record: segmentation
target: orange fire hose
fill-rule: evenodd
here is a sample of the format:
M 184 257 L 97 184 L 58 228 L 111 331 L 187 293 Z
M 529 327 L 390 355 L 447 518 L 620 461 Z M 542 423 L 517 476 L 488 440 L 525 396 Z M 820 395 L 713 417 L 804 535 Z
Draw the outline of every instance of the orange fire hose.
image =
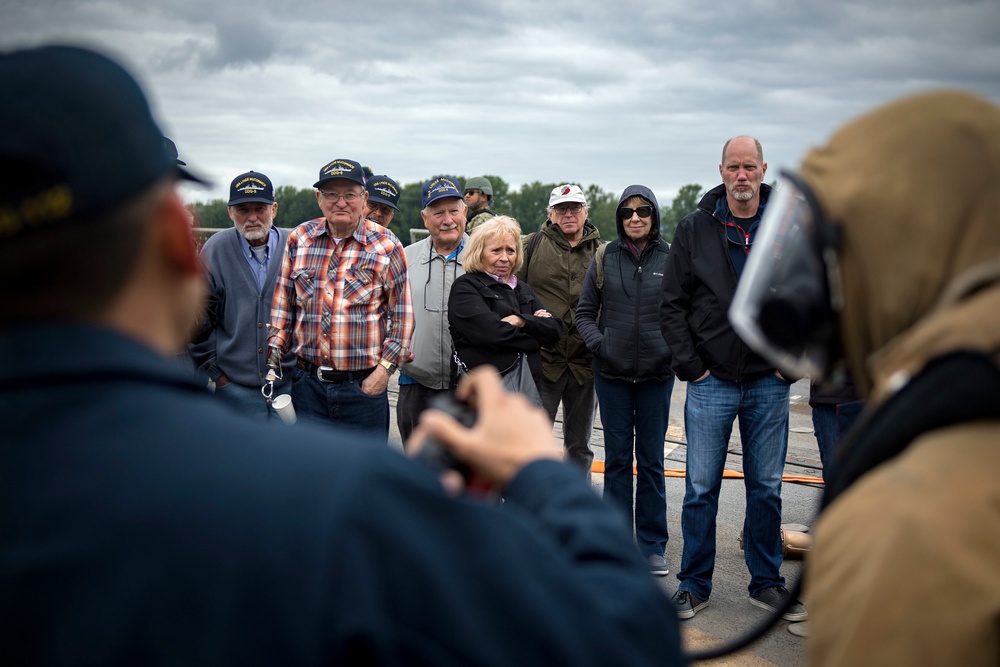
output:
M 782 481 L 784 482 L 823 485 L 823 480 L 819 477 L 796 475 L 782 475 Z M 727 469 L 723 471 L 723 479 L 744 479 L 744 473 L 737 471 Z M 682 469 L 664 469 L 664 477 L 685 477 L 686 471 Z M 605 473 L 604 461 L 595 460 L 592 465 L 592 472 L 599 474 Z M 633 475 L 637 474 L 637 469 L 633 466 Z

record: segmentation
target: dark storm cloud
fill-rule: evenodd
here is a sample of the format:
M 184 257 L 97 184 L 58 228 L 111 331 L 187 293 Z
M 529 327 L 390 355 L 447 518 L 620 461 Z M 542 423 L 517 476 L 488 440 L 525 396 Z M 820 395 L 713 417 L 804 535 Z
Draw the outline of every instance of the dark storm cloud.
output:
M 267 171 L 276 183 L 309 186 L 319 166 L 338 156 L 356 157 L 403 182 L 415 182 L 435 173 L 497 173 L 516 185 L 536 180 L 593 183 L 617 192 L 629 182 L 646 182 L 666 201 L 684 184 L 715 185 L 721 143 L 738 133 L 759 136 L 772 169 L 791 164 L 848 118 L 897 96 L 934 87 L 963 87 L 1000 101 L 1000 3 L 990 0 L 941 3 L 937 0 L 911 0 L 794 2 L 763 0 L 696 6 L 689 3 L 581 0 L 570 2 L 447 0 L 427 6 L 402 0 L 344 4 L 325 0 L 216 2 L 182 0 L 156 5 L 136 5 L 120 0 L 81 2 L 35 0 L 2 10 L 0 46 L 7 47 L 67 37 L 99 44 L 128 60 L 148 88 L 166 130 L 175 134 L 186 157 L 221 184 L 250 167 Z M 193 196 L 220 196 L 221 190 Z
M 200 55 L 199 64 L 206 69 L 243 68 L 249 65 L 258 65 L 266 63 L 275 53 L 277 46 L 272 32 L 268 30 L 264 23 L 252 17 L 231 17 L 225 16 L 215 22 L 216 37 L 213 47 Z

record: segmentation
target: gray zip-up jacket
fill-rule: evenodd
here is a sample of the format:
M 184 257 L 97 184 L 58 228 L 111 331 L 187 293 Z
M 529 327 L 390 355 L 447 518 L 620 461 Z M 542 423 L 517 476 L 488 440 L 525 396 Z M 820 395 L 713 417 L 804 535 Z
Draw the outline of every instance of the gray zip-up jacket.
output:
M 454 279 L 465 273 L 458 255 L 450 261 L 433 249 L 431 237 L 427 237 L 405 248 L 412 307 L 414 314 L 414 324 L 411 347 L 414 357 L 412 362 L 400 365 L 400 371 L 424 386 L 433 389 L 448 389 L 451 381 L 452 340 L 448 320 L 448 301 Z M 468 241 L 468 235 L 463 235 L 462 246 Z

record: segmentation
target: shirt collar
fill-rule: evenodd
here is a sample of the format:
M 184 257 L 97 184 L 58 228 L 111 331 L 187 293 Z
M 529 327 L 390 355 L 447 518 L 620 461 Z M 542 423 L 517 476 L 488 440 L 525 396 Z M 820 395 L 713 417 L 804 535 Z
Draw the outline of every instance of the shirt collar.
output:
M 273 256 L 277 248 L 279 236 L 277 229 L 272 225 L 269 231 L 265 255 L 268 259 Z M 253 255 L 253 250 L 250 242 L 237 231 L 244 254 L 249 260 Z
M 494 274 L 488 272 L 484 272 L 489 276 L 498 282 L 505 284 L 511 288 L 516 289 L 518 282 L 517 277 L 514 273 L 510 274 L 509 278 L 505 280 Z

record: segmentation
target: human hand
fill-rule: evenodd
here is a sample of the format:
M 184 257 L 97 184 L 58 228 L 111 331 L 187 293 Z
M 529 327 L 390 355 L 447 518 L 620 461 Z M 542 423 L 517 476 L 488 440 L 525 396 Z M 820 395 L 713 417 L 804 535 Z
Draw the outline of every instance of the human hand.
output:
M 512 314 L 505 317 L 500 320 L 516 327 L 524 327 L 525 321 L 521 316 L 516 314 Z
M 550 312 L 543 308 L 538 310 L 533 313 L 534 316 L 539 317 L 544 317 L 551 318 L 552 316 Z
M 372 396 L 379 395 L 385 392 L 389 379 L 389 372 L 385 367 L 380 364 L 376 366 L 374 371 L 363 380 L 360 387 L 362 392 Z
M 539 459 L 562 460 L 563 449 L 553 436 L 547 413 L 543 409 L 532 406 L 524 396 L 506 391 L 496 370 L 488 366 L 476 368 L 462 379 L 456 391 L 457 398 L 468 403 L 477 413 L 476 423 L 471 429 L 466 428 L 444 412 L 432 409 L 424 412 L 407 446 L 407 452 L 418 453 L 426 436 L 432 436 L 457 459 L 467 465 L 472 471 L 468 485 L 483 488 L 503 488 L 528 464 Z M 460 492 L 465 484 L 456 471 L 448 471 L 442 475 L 442 484 L 452 493 Z
M 694 382 L 699 382 L 705 379 L 710 375 L 710 371 L 706 370 L 703 375 L 702 375 Z

